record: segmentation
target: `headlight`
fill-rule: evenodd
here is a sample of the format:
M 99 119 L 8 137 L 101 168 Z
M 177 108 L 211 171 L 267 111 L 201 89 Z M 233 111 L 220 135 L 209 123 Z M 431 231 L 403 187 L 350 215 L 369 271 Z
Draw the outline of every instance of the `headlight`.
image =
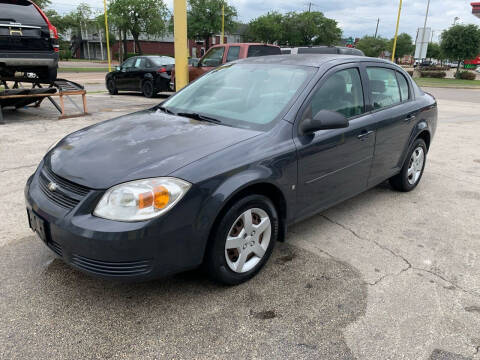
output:
M 188 182 L 176 178 L 166 177 L 156 178 L 140 180 L 124 183 L 113 187 L 107 190 L 96 207 L 93 214 L 99 217 L 112 220 L 129 222 L 147 220 L 161 215 L 169 211 L 184 196 L 191 186 Z

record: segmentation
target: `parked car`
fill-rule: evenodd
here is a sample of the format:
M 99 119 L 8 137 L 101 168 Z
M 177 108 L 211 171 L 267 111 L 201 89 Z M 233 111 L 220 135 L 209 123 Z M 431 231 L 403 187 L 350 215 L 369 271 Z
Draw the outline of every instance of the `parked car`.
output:
M 235 60 L 253 57 L 272 55 L 280 55 L 281 53 L 279 46 L 256 43 L 231 43 L 212 46 L 202 58 L 191 66 L 189 66 L 189 82 L 193 81 L 202 75 L 210 71 L 218 66 Z M 174 72 L 170 86 L 173 91 L 175 88 Z
M 35 73 L 40 80 L 51 82 L 57 78 L 58 58 L 58 54 L 59 50 L 57 29 L 52 24 L 46 15 L 37 5 L 30 1 L 26 0 L 0 0 L 0 7 L 1 16 L 0 21 L 0 77 L 14 77 L 16 72 L 31 73 Z
M 416 61 L 414 64 L 414 68 L 419 67 L 421 67 L 420 68 L 433 66 L 435 64 L 432 61 L 428 60 L 424 60 L 422 61 Z
M 336 54 L 347 55 L 366 56 L 361 50 L 354 48 L 345 47 L 337 46 L 314 46 L 310 47 L 281 48 L 281 53 L 286 55 L 289 54 Z
M 171 73 L 175 63 L 175 59 L 167 56 L 138 56 L 127 59 L 120 67 L 116 67 L 115 71 L 111 72 L 106 75 L 106 86 L 110 94 L 117 95 L 119 91 L 129 91 L 142 92 L 144 96 L 150 98 L 154 96 L 159 92 L 165 91 L 169 91 L 169 86 L 171 79 Z
M 67 136 L 51 147 L 26 185 L 25 194 L 30 226 L 49 247 L 74 268 L 102 277 L 120 279 L 151 279 L 204 265 L 214 279 L 229 284 L 237 284 L 252 278 L 268 260 L 276 241 L 283 241 L 288 226 L 369 189 L 389 179 L 394 189 L 406 192 L 413 190 L 421 181 L 428 151 L 437 125 L 437 103 L 432 96 L 422 91 L 401 67 L 381 59 L 335 55 L 279 56 L 244 59 L 221 66 L 191 84 L 156 107 L 93 125 Z

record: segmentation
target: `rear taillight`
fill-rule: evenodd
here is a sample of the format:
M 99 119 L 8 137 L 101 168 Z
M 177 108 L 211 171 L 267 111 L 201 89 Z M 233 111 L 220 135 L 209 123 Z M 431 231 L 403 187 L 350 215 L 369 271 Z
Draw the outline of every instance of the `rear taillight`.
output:
M 34 3 L 32 3 L 36 8 L 39 12 L 47 24 L 49 29 L 50 37 L 53 40 L 58 40 L 59 36 L 58 37 L 58 32 L 56 28 L 50 21 L 46 15 L 40 8 L 39 6 Z M 54 49 L 57 53 L 59 51 L 59 47 L 58 45 L 54 45 Z
M 163 73 L 167 72 L 167 69 L 164 67 L 161 68 L 156 71 L 159 73 Z

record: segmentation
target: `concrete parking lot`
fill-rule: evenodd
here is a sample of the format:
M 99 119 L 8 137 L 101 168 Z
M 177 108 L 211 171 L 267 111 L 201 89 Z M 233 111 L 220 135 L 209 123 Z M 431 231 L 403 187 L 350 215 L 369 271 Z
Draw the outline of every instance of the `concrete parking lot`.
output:
M 50 144 L 72 131 L 112 117 L 148 107 L 160 101 L 135 95 L 110 96 L 100 93 L 88 95 L 91 116 L 57 121 L 57 115 L 48 103 L 40 108 L 5 112 L 5 123 L 0 128 L 0 359 L 192 359 L 468 359 L 480 359 L 480 90 L 426 89 L 437 97 L 439 105 L 439 124 L 422 182 L 414 192 L 406 194 L 395 192 L 384 184 L 291 228 L 286 243 L 278 245 L 268 265 L 254 280 L 237 287 L 217 286 L 196 271 L 148 283 L 126 284 L 94 279 L 70 268 L 54 256 L 28 228 L 23 197 L 23 186 Z M 102 87 L 92 81 L 92 89 Z

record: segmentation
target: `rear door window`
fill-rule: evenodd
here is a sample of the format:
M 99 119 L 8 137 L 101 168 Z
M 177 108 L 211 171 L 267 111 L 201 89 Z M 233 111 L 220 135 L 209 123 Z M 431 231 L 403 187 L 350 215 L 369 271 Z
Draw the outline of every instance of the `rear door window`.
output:
M 228 51 L 227 58 L 226 62 L 228 62 L 236 60 L 239 58 L 240 48 L 239 46 L 230 46 Z
M 28 1 L 22 0 L 0 0 L 0 23 L 4 23 L 9 24 L 12 22 L 19 23 L 23 25 L 39 26 L 43 26 L 43 27 L 47 25 L 45 21 L 41 15 L 32 3 Z
M 394 70 L 380 67 L 367 67 L 367 73 L 369 80 L 370 94 L 371 100 L 375 109 L 383 108 L 395 105 L 401 103 L 401 98 L 400 91 L 395 72 Z
M 274 46 L 258 45 L 250 45 L 248 49 L 248 52 L 247 57 L 256 57 L 260 56 L 277 55 L 281 54 L 281 52 L 280 48 Z

